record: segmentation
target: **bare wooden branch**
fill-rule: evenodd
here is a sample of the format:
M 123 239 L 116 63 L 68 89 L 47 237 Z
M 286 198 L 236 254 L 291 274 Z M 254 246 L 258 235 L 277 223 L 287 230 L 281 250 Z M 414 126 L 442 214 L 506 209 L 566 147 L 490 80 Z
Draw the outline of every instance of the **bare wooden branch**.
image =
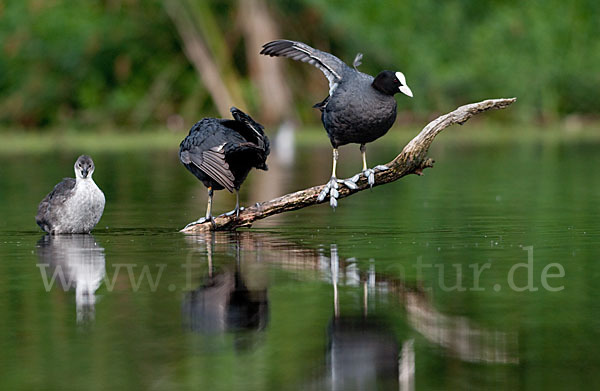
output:
M 455 123 L 463 124 L 471 117 L 482 112 L 493 109 L 503 109 L 515 102 L 517 98 L 491 99 L 462 106 L 451 112 L 441 116 L 431 122 L 414 138 L 407 144 L 399 155 L 386 165 L 390 170 L 376 172 L 374 187 L 395 181 L 407 175 L 412 174 L 422 175 L 424 169 L 433 166 L 433 160 L 426 157 L 429 148 L 435 137 L 444 129 Z M 320 185 L 292 193 L 267 201 L 256 204 L 241 211 L 239 217 L 222 215 L 215 217 L 216 228 L 208 222 L 191 225 L 181 230 L 181 232 L 190 233 L 204 232 L 212 230 L 234 230 L 239 227 L 250 226 L 254 221 L 284 212 L 296 210 L 323 202 L 328 202 L 327 198 L 319 203 L 318 196 L 324 185 Z M 344 198 L 352 194 L 370 188 L 365 177 L 361 177 L 357 183 L 358 189 L 352 190 L 344 186 L 339 187 L 339 198 Z

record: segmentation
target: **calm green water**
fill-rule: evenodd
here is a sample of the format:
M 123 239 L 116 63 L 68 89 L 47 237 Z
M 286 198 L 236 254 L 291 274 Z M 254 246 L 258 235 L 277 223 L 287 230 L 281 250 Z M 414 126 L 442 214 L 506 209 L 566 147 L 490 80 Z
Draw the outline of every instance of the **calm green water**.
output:
M 189 237 L 176 231 L 205 212 L 206 190 L 178 163 L 175 150 L 129 154 L 94 153 L 97 168 L 94 178 L 108 198 L 105 213 L 93 236 L 46 238 L 33 222 L 38 202 L 62 176 L 71 176 L 76 153 L 0 156 L 0 389 L 156 389 L 267 390 L 382 389 L 593 389 L 600 386 L 600 289 L 599 241 L 600 237 L 600 145 L 574 142 L 504 142 L 500 145 L 454 143 L 439 141 L 430 153 L 438 163 L 422 177 L 413 176 L 342 200 L 335 214 L 324 205 L 267 219 L 249 230 Z M 330 168 L 329 149 L 298 149 L 290 169 L 272 159 L 269 173 L 253 172 L 241 195 L 245 205 L 327 180 Z M 341 149 L 340 174 L 349 175 L 360 166 L 358 148 Z M 398 145 L 370 149 L 371 164 L 390 161 Z M 217 213 L 232 209 L 235 197 L 218 191 L 215 204 Z

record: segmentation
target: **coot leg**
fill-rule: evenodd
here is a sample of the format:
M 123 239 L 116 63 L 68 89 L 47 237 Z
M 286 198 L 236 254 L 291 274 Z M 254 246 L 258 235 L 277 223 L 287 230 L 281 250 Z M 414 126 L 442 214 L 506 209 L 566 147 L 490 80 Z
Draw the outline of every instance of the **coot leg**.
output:
M 212 216 L 211 211 L 212 213 L 212 203 L 213 191 L 212 187 L 208 187 L 208 200 L 206 213 L 205 217 L 202 217 L 197 220 L 190 223 L 186 225 L 184 229 L 189 227 L 193 225 L 205 223 L 206 221 L 210 220 L 213 227 L 217 227 L 213 217 Z
M 375 173 L 378 171 L 384 171 L 389 169 L 386 165 L 378 165 L 371 169 L 367 167 L 366 154 L 366 148 L 365 144 L 361 144 L 360 149 L 362 157 L 363 166 L 362 170 L 362 174 L 366 177 L 371 188 L 375 183 Z M 358 174 L 349 179 L 349 180 L 355 183 L 359 180 L 360 174 Z
M 244 210 L 244 208 L 239 206 L 239 191 L 240 190 L 236 189 L 236 204 L 235 209 L 229 212 L 225 213 L 226 216 L 230 216 L 234 214 L 237 216 L 235 217 L 239 217 L 239 212 L 243 210 Z
M 204 217 L 202 217 L 197 220 L 190 223 L 185 226 L 184 229 L 186 229 L 191 226 L 198 224 L 201 224 L 205 222 L 206 220 L 206 218 Z
M 373 169 L 369 169 L 367 166 L 366 155 L 366 148 L 365 144 L 361 144 L 360 149 L 362 157 L 363 165 L 362 172 L 364 176 L 368 179 L 368 183 L 371 189 L 375 182 L 375 178 L 374 176 L 375 172 Z
M 212 187 L 208 187 L 208 200 L 206 213 L 205 220 L 210 220 L 213 227 L 214 229 L 216 226 L 216 224 L 212 215 L 212 207 L 213 191 Z
M 330 199 L 330 206 L 335 209 L 337 206 L 337 199 L 339 195 L 338 188 L 340 183 L 353 190 L 358 188 L 356 184 L 349 180 L 341 180 L 337 179 L 336 175 L 336 171 L 338 156 L 338 152 L 337 148 L 333 148 L 333 159 L 332 176 L 330 180 L 323 188 L 320 193 L 318 197 L 319 202 L 323 201 L 329 193 Z

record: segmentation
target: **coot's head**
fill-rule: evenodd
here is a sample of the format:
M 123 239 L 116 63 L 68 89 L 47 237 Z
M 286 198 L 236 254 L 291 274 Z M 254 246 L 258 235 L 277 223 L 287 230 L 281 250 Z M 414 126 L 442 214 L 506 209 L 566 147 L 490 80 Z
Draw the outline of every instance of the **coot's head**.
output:
M 410 97 L 413 97 L 413 93 L 406 83 L 406 78 L 402 72 L 394 72 L 386 70 L 379 73 L 375 78 L 372 84 L 374 88 L 383 93 L 389 95 L 393 95 L 399 92 L 401 92 Z
M 85 155 L 81 155 L 76 161 L 74 166 L 76 177 L 79 178 L 84 179 L 91 176 L 94 171 L 95 167 L 93 161 L 89 156 Z

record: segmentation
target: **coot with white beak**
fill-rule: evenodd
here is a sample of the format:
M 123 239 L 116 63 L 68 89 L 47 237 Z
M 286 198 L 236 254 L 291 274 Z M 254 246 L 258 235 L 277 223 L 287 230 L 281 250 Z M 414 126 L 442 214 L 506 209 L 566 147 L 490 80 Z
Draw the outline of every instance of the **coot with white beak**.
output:
M 387 170 L 386 166 L 377 166 L 373 169 L 368 169 L 366 161 L 366 144 L 375 140 L 387 133 L 396 119 L 397 105 L 394 96 L 398 91 L 412 98 L 413 95 L 402 72 L 382 71 L 375 78 L 357 70 L 363 54 L 357 54 L 352 68 L 333 55 L 313 48 L 303 43 L 289 40 L 277 40 L 264 44 L 260 54 L 286 57 L 314 65 L 324 73 L 329 82 L 329 96 L 314 106 L 322 111 L 321 119 L 328 134 L 333 148 L 333 166 L 331 179 L 318 197 L 322 201 L 329 193 L 331 206 L 335 208 L 337 204 L 337 194 L 338 182 L 355 189 L 359 174 L 348 180 L 338 180 L 335 175 L 338 156 L 338 147 L 350 143 L 360 144 L 363 162 L 363 173 L 372 187 L 374 183 L 375 170 Z

